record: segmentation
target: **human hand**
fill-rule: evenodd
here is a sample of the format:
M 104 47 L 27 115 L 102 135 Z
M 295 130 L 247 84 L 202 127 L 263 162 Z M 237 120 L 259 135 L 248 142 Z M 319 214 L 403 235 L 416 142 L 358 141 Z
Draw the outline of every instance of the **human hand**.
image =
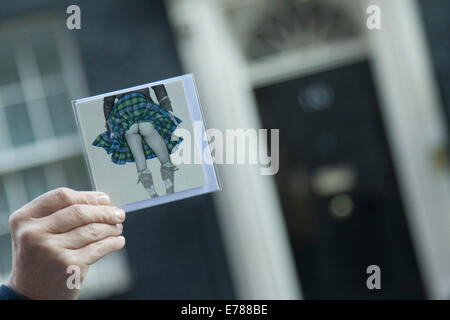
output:
M 125 211 L 109 206 L 109 199 L 105 194 L 98 192 L 79 192 L 66 188 L 61 188 L 43 194 L 12 214 L 9 220 L 12 242 L 13 267 L 7 285 L 17 293 L 31 299 L 76 299 L 79 293 L 79 289 L 69 289 L 67 285 L 67 268 L 74 265 L 79 267 L 81 272 L 81 283 L 86 276 L 89 266 L 111 252 L 121 249 L 125 244 L 125 238 L 121 236 L 123 228 L 122 223 L 125 219 Z

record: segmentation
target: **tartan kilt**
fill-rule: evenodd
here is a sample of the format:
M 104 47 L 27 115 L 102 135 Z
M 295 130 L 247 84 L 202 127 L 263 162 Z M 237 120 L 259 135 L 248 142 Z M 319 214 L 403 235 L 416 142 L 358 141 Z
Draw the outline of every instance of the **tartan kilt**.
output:
M 150 122 L 159 133 L 163 139 L 170 155 L 182 141 L 182 138 L 174 136 L 173 133 L 176 129 L 178 125 L 173 121 L 168 112 L 156 104 L 150 101 L 142 94 L 136 92 L 125 95 L 115 103 L 112 109 L 108 123 L 113 135 L 110 135 L 107 130 L 101 134 L 93 141 L 92 145 L 103 148 L 107 153 L 111 155 L 111 161 L 119 165 L 135 161 L 124 135 L 134 123 Z M 142 140 L 144 152 L 146 159 L 151 159 L 157 156 L 147 144 L 143 138 Z M 174 117 L 178 123 L 181 123 L 180 118 Z

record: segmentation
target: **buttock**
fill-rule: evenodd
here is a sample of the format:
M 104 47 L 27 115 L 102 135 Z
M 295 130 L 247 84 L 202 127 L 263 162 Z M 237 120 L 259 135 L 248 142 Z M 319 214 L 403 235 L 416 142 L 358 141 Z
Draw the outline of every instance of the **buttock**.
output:
M 125 134 L 128 135 L 134 134 L 138 134 L 139 132 L 139 127 L 138 123 L 134 123 L 134 124 L 130 126 L 130 127 L 126 132 Z

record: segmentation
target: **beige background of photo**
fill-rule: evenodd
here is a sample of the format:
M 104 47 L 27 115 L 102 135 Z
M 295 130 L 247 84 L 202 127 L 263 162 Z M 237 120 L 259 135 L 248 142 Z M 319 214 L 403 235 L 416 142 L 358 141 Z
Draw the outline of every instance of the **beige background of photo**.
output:
M 98 135 L 105 131 L 105 122 L 103 112 L 103 97 L 74 104 L 78 114 L 79 125 L 82 132 L 82 138 L 93 179 L 97 190 L 105 192 L 110 196 L 113 205 L 120 206 L 131 203 L 149 199 L 148 195 L 142 185 L 137 183 L 137 174 L 136 167 L 134 162 L 123 165 L 114 164 L 110 157 L 103 148 L 92 146 L 92 143 Z M 193 126 L 186 98 L 182 80 L 165 83 L 164 84 L 171 100 L 174 114 L 183 121 L 179 127 L 186 129 L 191 133 L 192 153 L 192 160 L 195 152 L 199 153 L 198 147 L 195 142 Z M 206 185 L 206 181 L 202 164 L 179 164 L 179 170 L 175 172 L 175 192 L 190 189 Z M 157 193 L 161 196 L 166 194 L 164 185 L 160 173 L 160 162 L 156 157 L 147 161 L 148 167 L 152 174 Z M 150 89 L 152 99 L 157 102 L 156 96 L 151 88 Z M 183 141 L 175 153 L 180 152 Z M 177 129 L 174 134 L 177 135 Z

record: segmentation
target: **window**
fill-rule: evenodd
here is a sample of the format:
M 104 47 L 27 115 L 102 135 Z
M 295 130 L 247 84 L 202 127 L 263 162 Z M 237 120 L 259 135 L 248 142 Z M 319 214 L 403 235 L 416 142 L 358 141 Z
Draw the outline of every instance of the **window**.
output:
M 0 283 L 4 283 L 10 271 L 11 263 L 11 243 L 8 225 L 9 214 L 44 192 L 58 187 L 65 186 L 78 190 L 87 190 L 91 188 L 83 157 L 70 100 L 87 95 L 79 65 L 75 43 L 66 34 L 62 35 L 61 24 L 53 22 L 48 18 L 42 23 L 19 23 L 13 28 L 3 28 L 0 24 L 0 59 L 2 67 L 0 74 Z M 90 274 L 85 283 L 85 297 L 103 297 L 123 291 L 130 283 L 130 276 L 124 252 L 120 251 L 105 258 L 91 268 Z
M 59 34 L 52 23 L 34 25 L 28 29 L 19 29 L 16 35 L 12 29 L 0 33 L 0 58 L 2 62 L 2 72 L 0 76 L 0 193 L 0 209 L 1 221 L 5 220 L 4 216 L 15 210 L 30 200 L 50 189 L 60 186 L 69 186 L 77 189 L 89 189 L 88 177 L 80 151 L 80 147 L 74 118 L 71 108 L 70 99 L 81 93 L 71 91 L 71 82 L 77 80 L 67 76 L 69 72 L 62 61 L 66 52 L 62 52 Z M 6 224 L 0 222 L 0 234 L 9 232 Z

